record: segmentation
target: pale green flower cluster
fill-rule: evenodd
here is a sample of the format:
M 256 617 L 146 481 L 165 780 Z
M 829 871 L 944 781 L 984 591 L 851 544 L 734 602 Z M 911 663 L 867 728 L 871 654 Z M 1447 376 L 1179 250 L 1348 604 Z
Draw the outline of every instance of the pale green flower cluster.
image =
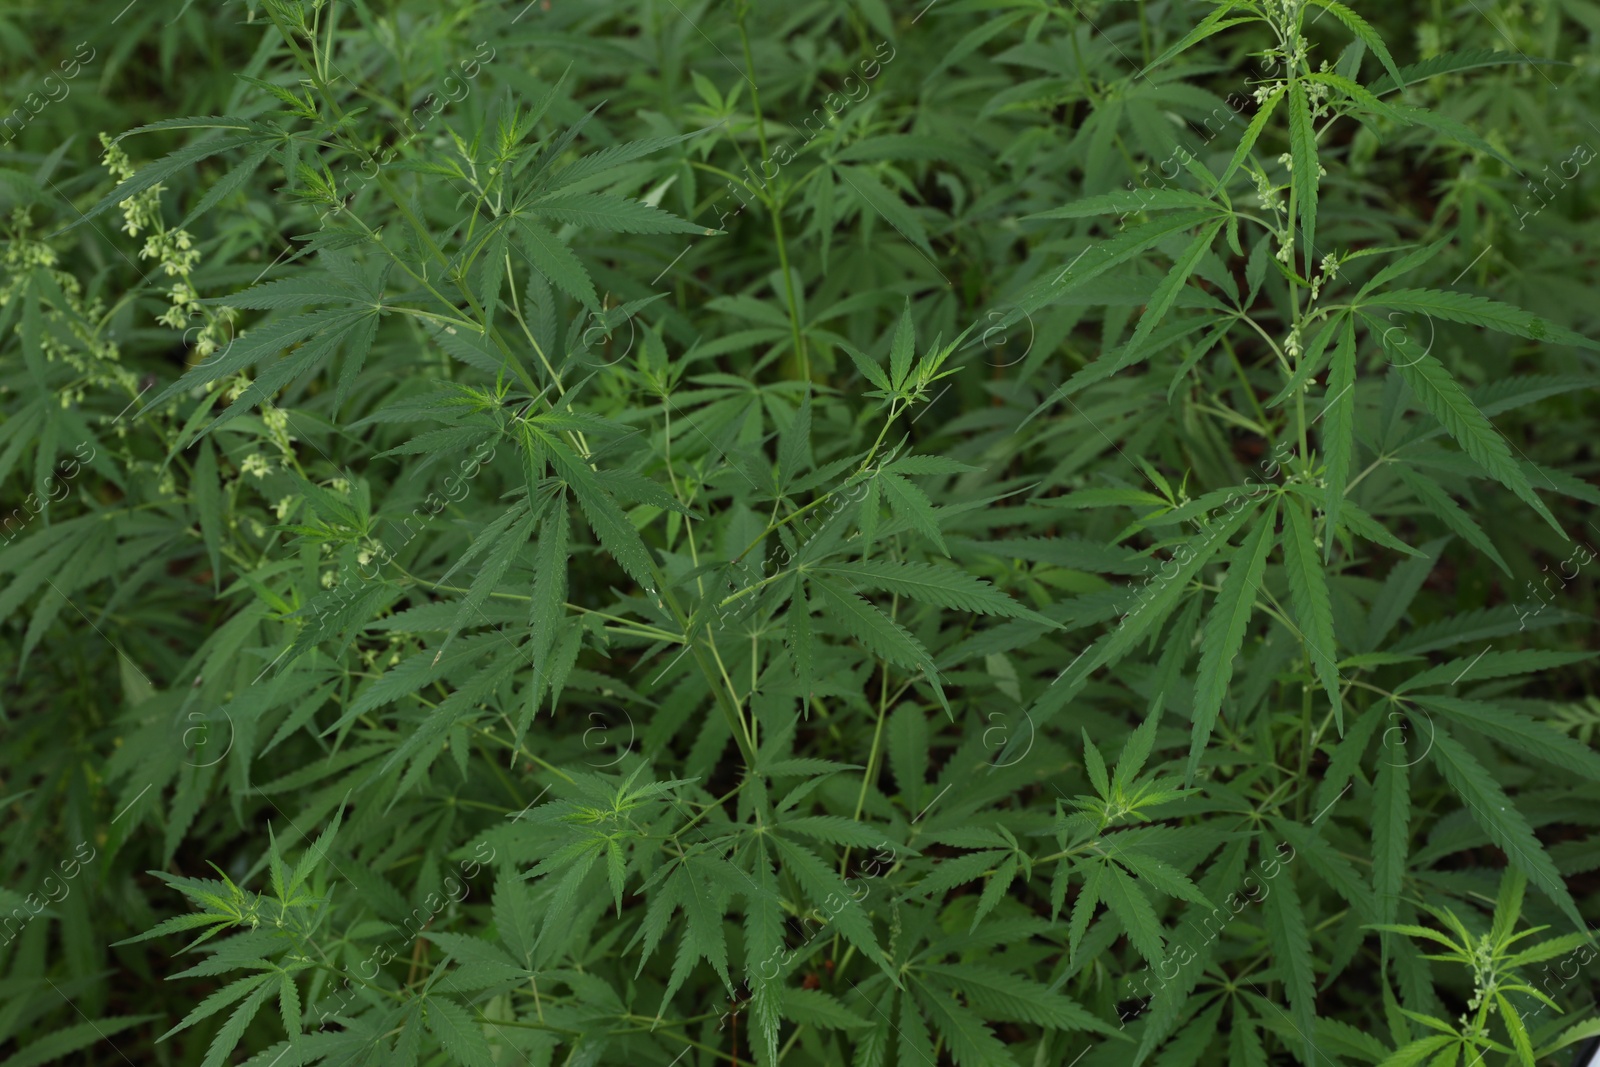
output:
M 132 237 L 149 230 L 139 258 L 154 260 L 167 277 L 177 279 L 166 294 L 170 305 L 157 319 L 162 325 L 181 330 L 198 321 L 200 330 L 193 342 L 197 355 L 203 360 L 220 348 L 231 334 L 234 309 L 224 307 L 211 309 L 201 304 L 191 276 L 202 255 L 187 230 L 167 228 L 161 214 L 160 194 L 166 187 L 158 183 L 118 203 L 124 218 L 123 231 Z M 102 163 L 111 175 L 121 183 L 136 172 L 125 151 L 102 132 L 100 139 L 103 149 Z
M 241 474 L 246 474 L 263 480 L 272 470 L 271 462 L 262 453 L 252 453 L 244 458 L 241 462 L 240 467 Z
M 1335 253 L 1328 253 L 1320 262 L 1320 274 L 1311 279 L 1312 286 L 1310 299 L 1314 302 L 1318 299 L 1322 286 L 1338 277 L 1339 259 Z
M 292 438 L 288 431 L 289 418 L 286 412 L 267 403 L 263 402 L 260 409 L 260 416 L 272 443 L 278 450 L 284 467 L 293 466 L 295 456 L 292 445 Z
M 131 389 L 137 377 L 121 365 L 117 344 L 99 335 L 99 323 L 106 311 L 98 297 L 85 305 L 79 280 L 68 272 L 57 269 L 58 255 L 46 242 L 32 237 L 33 226 L 29 208 L 19 207 L 12 212 L 0 250 L 0 309 L 31 290 L 40 308 L 40 327 L 37 332 L 37 345 L 48 363 L 59 361 L 82 377 L 60 391 L 63 409 L 79 402 L 91 391 L 108 387 Z M 23 327 L 20 315 L 15 329 L 21 334 Z

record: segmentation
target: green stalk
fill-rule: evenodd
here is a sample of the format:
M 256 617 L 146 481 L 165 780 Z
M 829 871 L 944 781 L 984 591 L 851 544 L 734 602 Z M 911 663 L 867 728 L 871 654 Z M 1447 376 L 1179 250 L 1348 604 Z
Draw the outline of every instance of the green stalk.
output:
M 781 220 L 782 202 L 762 184 L 759 193 L 768 207 L 772 220 L 780 268 L 784 280 L 785 296 L 790 318 L 794 344 L 802 379 L 811 382 L 809 361 L 801 328 L 799 310 L 788 259 L 785 236 Z M 754 65 L 745 23 L 748 4 L 741 0 L 737 9 L 737 23 L 751 89 L 752 108 L 756 118 L 758 141 L 763 162 L 770 159 L 764 128 L 764 118 L 759 99 L 759 92 L 754 76 Z

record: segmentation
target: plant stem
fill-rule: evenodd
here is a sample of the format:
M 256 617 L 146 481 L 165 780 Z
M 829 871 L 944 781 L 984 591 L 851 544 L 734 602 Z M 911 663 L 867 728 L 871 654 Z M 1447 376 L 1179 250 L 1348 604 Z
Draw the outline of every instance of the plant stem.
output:
M 802 379 L 810 383 L 811 375 L 792 274 L 790 267 L 781 216 L 782 205 L 777 196 L 762 186 L 761 193 L 769 208 L 791 324 L 794 346 Z M 764 128 L 764 118 L 759 99 L 759 90 L 754 76 L 755 70 L 745 22 L 748 5 L 742 2 L 737 5 L 737 23 L 751 90 L 752 108 L 756 119 L 758 142 L 761 151 L 763 163 L 770 159 Z

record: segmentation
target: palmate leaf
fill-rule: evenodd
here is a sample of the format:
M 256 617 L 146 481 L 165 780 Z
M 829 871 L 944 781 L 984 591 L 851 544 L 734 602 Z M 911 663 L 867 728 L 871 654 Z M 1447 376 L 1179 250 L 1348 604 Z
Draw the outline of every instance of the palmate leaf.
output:
M 1295 1028 L 1305 1043 L 1304 1063 L 1315 1063 L 1317 1059 L 1314 1042 L 1316 993 L 1312 951 L 1304 913 L 1294 885 L 1295 868 L 1287 868 L 1287 877 L 1275 879 L 1263 905 L 1267 933 L 1295 1022 Z
M 897 1054 L 896 1063 L 917 1064 L 937 1064 L 938 1054 L 923 1011 L 918 1010 L 916 998 L 907 992 L 900 997 L 899 1025 L 895 1028 L 897 1033 Z M 1002 1067 L 1007 1064 L 1008 1060 L 1000 1060 Z
M 186 146 L 142 167 L 99 200 L 86 212 L 77 213 L 77 219 L 62 229 L 63 233 L 86 223 L 123 201 L 129 199 L 174 175 L 193 168 L 199 161 L 238 147 L 256 147 L 281 141 L 283 134 L 245 119 L 222 117 L 218 118 L 175 119 L 148 125 L 125 133 L 117 140 L 135 133 L 168 128 L 213 128 L 234 131 L 219 137 L 208 138 Z
M 933 864 L 932 870 L 910 887 L 908 896 L 934 899 L 943 896 L 949 889 L 986 876 L 990 870 L 1015 853 L 1012 841 L 993 831 L 979 828 L 956 828 L 931 835 L 928 843 L 980 848 L 982 850 L 943 858 Z
M 979 963 L 964 963 L 959 966 L 928 964 L 919 967 L 919 972 L 935 977 L 964 996 L 969 1004 L 986 1018 L 1033 1024 L 1063 1031 L 1086 1031 L 1110 1035 L 1115 1032 L 1109 1025 L 1067 997 L 1027 978 Z
M 1459 684 L 1465 682 L 1513 676 L 1569 665 L 1593 658 L 1594 653 L 1526 649 L 1513 651 L 1485 651 L 1474 657 L 1452 661 L 1414 675 L 1398 685 L 1394 691 L 1398 694 L 1416 688 Z
M 957 568 L 919 562 L 874 560 L 857 563 L 841 563 L 818 568 L 816 572 L 844 578 L 854 588 L 876 588 L 948 608 L 980 614 L 1029 619 L 1056 628 L 1059 624 L 1023 606 L 995 588 L 988 582 Z
M 1024 216 L 1024 221 L 1038 219 L 1083 218 L 1140 211 L 1158 211 L 1184 209 L 1197 210 L 1215 210 L 1218 205 L 1211 199 L 1186 190 L 1160 188 L 1113 192 L 1084 198 L 1066 206 Z
M 1444 537 L 1422 544 L 1420 553 L 1395 565 L 1386 575 L 1381 591 L 1371 604 L 1362 650 L 1371 651 L 1379 649 L 1382 642 L 1405 615 L 1450 538 Z M 1406 647 L 1403 642 L 1394 651 L 1415 653 L 1417 649 Z
M 827 1030 L 852 1030 L 870 1027 L 873 1023 L 845 1006 L 836 998 L 819 990 L 785 988 L 780 995 L 780 1008 L 783 1017 L 796 1023 Z
M 770 834 L 767 839 L 774 843 L 784 868 L 845 938 L 865 957 L 875 963 L 897 988 L 901 985 L 899 978 L 877 941 L 869 918 L 844 881 L 810 849 L 801 844 L 786 839 L 779 834 Z
M 915 348 L 915 335 L 909 299 L 907 299 L 893 335 L 890 354 L 891 384 L 894 389 L 899 390 L 903 388 L 910 370 Z
M 521 549 L 525 547 L 534 523 L 541 517 L 538 513 L 515 505 L 487 527 L 473 547 L 487 545 L 487 553 L 440 646 L 440 657 L 461 628 L 479 621 L 480 606 L 496 588 Z
M 1333 709 L 1339 731 L 1343 733 L 1343 712 L 1338 671 L 1331 601 L 1319 557 L 1312 539 L 1311 525 L 1300 506 L 1293 504 L 1283 509 L 1285 520 L 1283 539 L 1284 555 L 1292 602 L 1300 629 L 1299 635 Z
M 213 1039 L 201 1067 L 223 1067 L 242 1038 L 245 1029 L 264 1003 L 276 990 L 275 984 L 268 981 L 272 975 L 260 975 L 262 981 L 232 1013 Z
M 1238 7 L 1238 3 L 1228 2 L 1221 4 L 1186 35 L 1165 50 L 1153 61 L 1147 64 L 1139 76 L 1143 77 L 1151 71 L 1166 67 L 1171 60 L 1194 45 L 1236 24 L 1252 20 L 1243 17 L 1226 20 L 1226 15 Z
M 1359 15 L 1337 0 L 1310 0 L 1311 3 L 1323 8 L 1332 14 L 1364 44 L 1381 62 L 1388 76 L 1397 84 L 1403 83 L 1403 76 L 1395 64 L 1381 36 Z
M 1316 878 L 1332 889 L 1351 906 L 1357 916 L 1366 922 L 1376 921 L 1377 909 L 1376 902 L 1366 882 L 1345 855 L 1328 843 L 1316 830 L 1286 819 L 1276 819 L 1274 825 L 1284 839 L 1293 847 L 1295 860 L 1304 859 Z
M 1289 118 L 1291 169 L 1291 184 L 1297 200 L 1303 243 L 1303 255 L 1308 263 L 1316 258 L 1315 231 L 1319 175 L 1319 168 L 1315 134 L 1308 96 L 1303 80 L 1295 79 L 1289 82 Z
M 641 201 L 613 195 L 586 193 L 564 193 L 546 197 L 527 205 L 528 212 L 586 228 L 614 232 L 642 234 L 663 234 L 674 233 L 710 235 L 720 232 L 685 220 Z
M 1015 1067 L 1016 1061 L 1007 1048 L 984 1023 L 980 1017 L 935 986 L 918 981 L 914 986 L 917 1000 L 935 1030 L 942 1037 L 950 1055 L 957 1067 Z
M 1434 729 L 1432 752 L 1445 779 L 1467 807 L 1473 819 L 1520 870 L 1580 928 L 1585 924 L 1557 868 L 1523 816 L 1487 770 L 1436 721 Z
M 551 192 L 606 175 L 624 164 L 704 134 L 717 127 L 710 126 L 679 135 L 645 138 L 604 148 L 587 154 L 545 178 L 542 187 Z
M 288 277 L 263 283 L 233 294 L 203 299 L 199 303 L 254 310 L 277 310 L 304 307 L 308 305 L 331 303 L 354 303 L 360 295 L 332 274 L 322 269 L 305 269 Z
M 1490 476 L 1508 488 L 1540 515 L 1565 539 L 1561 526 L 1536 495 L 1521 468 L 1513 461 L 1506 438 L 1484 417 L 1449 371 L 1432 355 L 1411 356 L 1384 339 L 1379 338 L 1399 373 L 1428 412 L 1434 416 L 1474 462 Z
M 1213 212 L 1186 211 L 1178 213 L 1131 229 L 1114 238 L 1093 243 L 1081 253 L 1064 264 L 1062 270 L 1031 285 L 1016 297 L 1013 303 L 1014 309 L 994 324 L 994 328 L 1008 327 L 1022 321 L 1023 317 L 1153 247 L 1171 234 L 1185 231 L 1207 220 Z
M 240 164 L 230 170 L 210 188 L 179 224 L 179 229 L 185 229 L 225 198 L 243 187 L 278 146 L 277 141 L 266 141 L 253 144 Z
M 869 168 L 858 166 L 834 166 L 834 172 L 855 195 L 864 212 L 874 212 L 888 222 L 892 228 L 931 259 L 937 258 L 922 221 L 897 193 L 886 187 Z
M 1131 610 L 1121 623 L 1103 635 L 1063 670 L 1037 698 L 1029 710 L 1030 720 L 1036 729 L 1050 720 L 1072 699 L 1095 670 L 1115 663 L 1128 653 L 1150 630 L 1164 622 L 1185 594 L 1190 580 L 1228 542 L 1231 537 L 1257 510 L 1252 506 L 1242 506 L 1229 517 L 1213 521 L 1209 526 L 1174 550 L 1174 556 L 1183 555 L 1170 575 L 1161 572 L 1159 582 L 1150 581 L 1140 593 Z M 1020 735 L 1011 739 L 997 761 L 1002 764 L 1015 758 L 1026 738 Z
M 1074 394 L 1089 385 L 1137 363 L 1146 355 L 1154 331 L 1171 307 L 1223 225 L 1223 221 L 1219 219 L 1206 224 L 1177 257 L 1173 265 L 1152 294 L 1139 320 L 1133 335 L 1114 358 L 1108 354 L 1082 368 L 1052 394 L 1041 407 Z
M 161 1035 L 163 1039 L 181 1031 L 225 1008 L 258 989 L 271 980 L 272 974 L 261 973 L 240 978 L 213 992 L 187 1014 L 183 1019 Z
M 1 601 L 63 595 L 18 644 L 57 639 L 68 683 L 106 663 L 123 698 L 110 795 L 45 787 L 17 799 L 23 843 L 98 820 L 109 848 L 155 819 L 176 858 L 252 861 L 247 831 L 275 801 L 315 838 L 348 794 L 351 806 L 332 845 L 277 852 L 246 875 L 304 901 L 288 927 L 253 893 L 157 929 L 183 942 L 209 932 L 200 999 L 259 957 L 269 990 L 227 1060 L 395 1064 L 724 1061 L 867 1067 L 1073 1062 L 1260 1067 L 1306 1056 L 1375 1064 L 1419 1033 L 1387 1005 L 1445 1017 L 1461 978 L 1386 931 L 1383 978 L 1364 1000 L 1326 991 L 1341 1024 L 1315 1019 L 1318 985 L 1352 971 L 1367 920 L 1415 920 L 1411 903 L 1481 895 L 1484 836 L 1431 768 L 1410 773 L 1430 716 L 1555 836 L 1566 774 L 1595 778 L 1591 713 L 1515 699 L 1518 666 L 1580 676 L 1577 659 L 1478 651 L 1527 625 L 1579 620 L 1587 585 L 1535 611 L 1451 608 L 1482 597 L 1409 547 L 1433 508 L 1470 556 L 1494 553 L 1526 573 L 1526 550 L 1465 504 L 1477 471 L 1397 375 L 1367 380 L 1352 316 L 1390 311 L 1374 291 L 1438 275 L 1448 240 L 1380 255 L 1309 312 L 1264 239 L 1241 248 L 1228 192 L 1293 147 L 1294 229 L 1306 243 L 1418 205 L 1342 179 L 1343 140 L 1320 160 L 1335 174 L 1315 191 L 1319 143 L 1303 112 L 1328 87 L 1350 118 L 1384 117 L 1357 71 L 1407 78 L 1348 0 L 1302 4 L 1303 33 L 1355 40 L 1331 75 L 1265 75 L 1264 102 L 1234 103 L 1216 141 L 1212 67 L 1234 62 L 1261 5 L 1121 6 L 1105 34 L 979 3 L 921 18 L 862 0 L 861 20 L 914 51 L 954 41 L 941 85 L 904 56 L 812 144 L 784 180 L 803 201 L 784 258 L 748 216 L 739 241 L 707 241 L 654 204 L 731 230 L 732 198 L 704 182 L 757 140 L 735 71 L 696 80 L 727 137 L 626 139 L 663 122 L 639 47 L 550 29 L 531 9 L 496 45 L 538 40 L 597 64 L 598 83 L 554 86 L 530 115 L 516 92 L 560 72 L 485 63 L 476 98 L 397 146 L 419 154 L 352 205 L 381 247 L 344 215 L 230 303 L 256 321 L 218 360 L 211 398 L 173 393 L 46 517 L 26 554 L 0 536 Z M 152 359 L 188 372 L 114 290 L 123 268 L 87 284 L 115 313 L 51 325 L 52 292 L 40 278 L 0 313 L 0 342 L 25 315 L 23 371 L 43 370 L 42 407 L 0 422 L 0 469 L 39 481 L 64 444 L 106 424 L 127 397 L 79 393 L 53 343 L 118 329 L 130 378 Z M 329 125 L 307 109 L 265 138 L 193 164 L 209 171 L 168 216 L 246 202 L 240 223 L 210 235 L 206 277 L 244 283 L 272 258 L 258 161 L 310 154 L 392 142 L 379 111 L 354 106 Z M 521 444 L 369 584 L 319 586 L 354 550 L 319 554 L 314 535 L 375 536 L 370 507 L 327 508 L 327 481 L 362 471 L 377 498 L 414 498 L 428 464 L 510 433 Z M 1035 306 L 1031 354 L 944 396 L 931 419 L 863 395 L 911 391 L 920 378 L 915 324 L 1018 296 Z M 1253 417 L 1214 400 L 1237 370 L 1279 428 L 1295 396 L 1322 394 L 1318 463 L 1225 500 L 1230 430 Z M 600 294 L 637 288 L 682 249 L 666 317 L 617 368 L 593 357 Z M 27 936 L 4 1003 L 59 934 L 70 997 L 92 996 L 94 895 L 85 882 Z M 1493 361 L 1460 377 L 1483 419 L 1523 403 L 1583 430 L 1579 378 L 1519 377 Z M 628 709 L 640 729 L 621 772 L 706 782 L 682 810 L 585 768 L 591 715 Z M 1263 823 L 1302 854 L 1272 895 L 1208 941 L 1198 919 L 1251 869 Z M 385 943 L 397 960 L 329 1028 L 301 1020 L 332 1001 L 301 961 L 332 951 L 338 971 Z M 323 20 L 355 104 L 407 99 L 406 79 L 362 59 L 368 22 Z M 301 466 L 239 477 L 261 428 L 244 414 L 283 393 Z M 1305 352 L 1278 382 L 1253 348 L 1223 351 L 1242 314 L 1286 327 L 1295 311 Z M 1120 183 L 1124 152 L 1153 160 L 1204 135 L 1177 188 L 1076 198 Z M 189 711 L 239 727 L 233 764 L 187 769 L 173 739 Z M 1139 1059 L 1098 1040 L 1150 956 L 1170 975 L 1137 1020 Z M 499 849 L 463 906 L 408 913 L 475 843 Z M 1355 676 L 1344 739 L 1302 728 L 1298 698 L 1327 684 L 1333 701 Z M 955 457 L 890 455 L 871 479 L 853 469 L 883 423 Z M 792 274 L 818 377 L 795 379 L 783 282 Z M 164 439 L 230 417 L 155 493 Z M 272 62 L 266 107 L 311 101 L 292 48 Z M 406 43 L 450 58 L 472 19 L 410 23 Z M 347 241 L 355 264 L 405 263 L 398 289 L 369 293 L 331 254 Z M 177 1036 L 190 1062 L 257 986 L 249 986 Z M 1101 93 L 1094 74 L 1131 70 L 1115 48 L 1145 28 L 1158 60 Z M 1526 484 L 1600 504 L 1600 490 L 1519 458 Z M 247 778 L 261 729 L 280 742 L 266 787 Z M 989 727 L 1025 708 L 1042 714 L 997 754 Z M 186 662 L 183 647 L 244 619 L 249 632 Z M 1577 837 L 1548 850 L 1569 881 L 1589 859 Z M 933 692 L 960 685 L 961 722 L 933 722 Z M 25 1003 L 8 1056 L 53 1023 Z M 24 770 L 48 786 L 63 770 L 23 741 Z M 253 132 L 176 119 L 162 139 Z M 905 852 L 874 874 L 860 853 L 885 837 Z M 731 555 L 754 543 L 743 587 L 721 588 Z M 668 989 L 661 1019 L 636 1016 L 640 991 Z M 1182 765 L 1218 779 L 1180 804 Z M 623 111 L 571 123 L 618 85 Z M 213 407 L 218 384 L 248 371 L 243 398 Z M 950 294 L 893 228 L 963 285 Z M 1564 442 L 1542 431 L 1529 454 L 1557 463 Z M 367 420 L 324 419 L 346 392 Z M 1327 656 L 1303 655 L 1300 639 L 1321 625 Z M 1039 386 L 1066 350 L 1068 388 Z M 679 18 L 668 43 L 710 44 Z M 201 610 L 222 566 L 236 585 Z M 94 250 L 69 247 L 56 286 Z M 602 316 L 624 331 L 641 299 Z M 306 655 L 274 665 L 285 633 Z
M 734 988 L 727 967 L 727 946 L 724 934 L 721 895 L 715 887 L 702 881 L 691 860 L 683 864 L 672 876 L 682 882 L 678 897 L 687 921 L 681 939 L 673 970 L 673 979 L 663 999 L 663 1008 L 689 972 L 689 967 L 695 960 L 704 959 L 711 965 L 730 992 Z
M 1018 872 L 1020 862 L 1016 855 L 1010 855 L 1001 861 L 995 872 L 986 879 L 983 891 L 974 912 L 969 933 L 976 930 L 984 917 L 992 911 L 1007 894 Z
M 1498 744 L 1594 781 L 1600 781 L 1600 756 L 1590 746 L 1573 739 L 1543 723 L 1512 710 L 1491 703 L 1445 696 L 1428 695 L 1411 698 L 1423 707 L 1442 714 L 1446 719 L 1476 732 Z M 1545 653 L 1549 656 L 1562 656 L 1557 653 Z
M 1410 813 L 1409 767 L 1406 742 L 1403 734 L 1392 742 L 1386 740 L 1376 773 L 1372 831 L 1373 887 L 1379 923 L 1393 923 L 1397 917 L 1409 851 Z
M 894 391 L 890 380 L 872 358 L 846 343 L 841 343 L 840 346 L 850 358 L 864 378 L 879 391 L 868 396 L 881 396 L 886 398 Z
M 1164 940 L 1162 927 L 1149 900 L 1137 882 L 1119 867 L 1107 860 L 1100 884 L 1100 893 L 1111 912 L 1121 923 L 1135 948 L 1151 967 L 1159 966 L 1164 957 Z
M 781 914 L 779 908 L 752 904 L 745 911 L 746 980 L 752 991 L 751 1019 L 766 1054 L 762 1062 L 776 1062 L 779 1036 L 782 993 L 787 988 L 782 967 L 769 967 L 783 948 Z M 752 879 L 763 898 L 777 901 L 779 894 L 767 843 L 762 839 L 753 848 Z
M 1287 86 L 1279 85 L 1263 102 L 1247 127 L 1229 163 L 1216 183 L 1217 188 L 1222 188 L 1243 163 L 1265 129 L 1271 115 L 1279 103 L 1288 92 Z
M 1420 313 L 1434 318 L 1484 327 L 1522 338 L 1600 351 L 1600 343 L 1547 321 L 1541 317 L 1513 306 L 1468 293 L 1426 289 L 1404 289 L 1382 292 L 1370 296 L 1365 306 Z
M 906 703 L 897 708 L 890 718 L 887 731 L 888 762 L 896 784 L 908 807 L 919 808 L 925 791 L 926 771 L 930 754 L 930 731 L 925 714 L 913 704 Z
M 1368 281 L 1363 284 L 1356 297 L 1357 302 L 1386 283 L 1424 265 L 1438 255 L 1456 236 L 1453 231 L 1444 237 L 1428 245 L 1413 248 L 1398 260 L 1384 267 Z
M 1423 108 L 1397 104 L 1391 106 L 1391 110 L 1405 123 L 1420 125 L 1440 133 L 1483 154 L 1491 157 L 1515 169 L 1515 164 L 1469 127 L 1439 112 Z
M 950 554 L 939 529 L 938 511 L 921 488 L 900 475 L 880 471 L 873 484 L 882 484 L 885 499 L 889 502 L 896 516 L 903 519 L 921 534 L 926 537 L 946 556 Z
M 346 307 L 283 318 L 251 329 L 238 337 L 220 352 L 190 369 L 150 401 L 147 407 L 158 407 L 175 395 L 220 379 L 245 368 L 259 360 L 272 356 L 303 339 L 326 330 L 347 326 L 361 314 Z
M 521 237 L 521 245 L 531 263 L 556 286 L 579 301 L 591 311 L 597 312 L 601 309 L 594 284 L 586 268 L 569 247 L 548 230 L 527 218 L 517 217 L 518 231 Z
M 442 997 L 429 997 L 424 1008 L 424 1018 L 428 1031 L 433 1034 L 453 1062 L 463 1067 L 494 1067 L 496 1058 L 483 1034 L 483 1028 L 466 1010 L 453 1001 Z
M 1526 63 L 1531 64 L 1551 63 L 1553 60 L 1537 59 L 1512 51 L 1497 49 L 1474 49 L 1452 52 L 1447 52 L 1398 69 L 1398 77 L 1387 73 L 1369 86 L 1374 95 L 1385 95 L 1403 86 L 1413 85 L 1437 76 L 1478 68 Z
M 501 654 L 472 676 L 469 680 L 432 708 L 420 727 L 408 731 L 383 764 L 380 773 L 388 770 L 414 752 L 422 751 L 425 758 L 432 759 L 427 754 L 430 746 L 441 744 L 446 734 L 463 717 L 478 714 L 472 710 L 483 698 L 521 665 L 521 656 Z
M 1267 507 L 1234 555 L 1207 622 L 1202 640 L 1199 673 L 1195 682 L 1192 742 L 1186 778 L 1192 780 L 1224 700 L 1233 671 L 1233 665 L 1242 644 L 1271 547 L 1277 509 L 1275 502 Z
M 1452 1035 L 1435 1035 L 1423 1037 L 1404 1045 L 1382 1061 L 1377 1067 L 1418 1067 L 1442 1050 L 1448 1050 L 1451 1054 L 1446 1062 L 1454 1064 L 1456 1059 L 1454 1054 L 1458 1039 Z
M 1331 531 L 1338 528 L 1339 515 L 1343 505 L 1354 449 L 1355 336 L 1353 316 L 1346 319 L 1333 353 L 1327 387 L 1330 398 L 1324 409 L 1326 424 L 1323 437 L 1326 488 L 1324 510 L 1327 517 L 1326 528 Z M 1334 537 L 1325 538 L 1324 560 L 1331 559 Z
M 536 426 L 530 426 L 531 433 L 542 443 L 558 473 L 572 491 L 590 526 L 600 543 L 625 571 L 648 592 L 654 592 L 651 557 L 638 532 L 603 485 L 597 472 L 575 454 L 560 440 Z
M 0 1063 L 0 1067 L 34 1067 L 59 1061 L 71 1054 L 104 1042 L 109 1042 L 112 1035 L 160 1017 L 156 1015 L 114 1016 L 87 1021 L 62 1028 L 20 1049 Z
M 938 672 L 925 647 L 901 625 L 855 593 L 813 573 L 809 579 L 812 589 L 822 594 L 821 601 L 828 616 L 864 645 L 868 651 L 898 666 L 921 671 L 943 701 L 943 692 L 938 680 Z
M 1431 512 L 1451 530 L 1495 563 L 1508 578 L 1512 575 L 1511 570 L 1485 532 L 1449 495 L 1442 487 L 1424 475 L 1418 473 L 1401 463 L 1395 463 L 1392 468 L 1395 474 Z
M 784 639 L 792 659 L 796 678 L 801 692 L 809 697 L 812 691 L 815 650 L 815 636 L 810 614 L 811 608 L 805 592 L 805 578 L 797 572 L 792 582 L 790 606 L 784 617 Z
M 535 670 L 523 712 L 519 715 L 516 736 L 519 743 L 553 679 L 545 668 L 567 615 L 565 607 L 568 580 L 570 525 L 567 503 L 564 492 L 541 524 L 536 551 L 534 581 L 529 606 L 529 655 Z

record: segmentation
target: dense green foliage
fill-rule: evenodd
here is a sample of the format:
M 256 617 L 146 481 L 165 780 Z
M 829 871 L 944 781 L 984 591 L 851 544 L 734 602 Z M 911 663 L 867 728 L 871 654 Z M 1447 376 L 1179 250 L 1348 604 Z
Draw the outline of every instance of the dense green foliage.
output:
M 3 852 L 0 1065 L 997 1065 L 1556 1064 L 1596 1033 L 1592 924 L 1600 919 L 1600 703 L 1592 692 L 1598 259 L 1593 172 L 1600 9 L 1588 1 L 1347 6 L 1335 0 L 1122 3 L 1027 0 L 428 3 L 405 0 L 13 5 L 0 15 L 6 109 L 0 116 L 0 419 Z

